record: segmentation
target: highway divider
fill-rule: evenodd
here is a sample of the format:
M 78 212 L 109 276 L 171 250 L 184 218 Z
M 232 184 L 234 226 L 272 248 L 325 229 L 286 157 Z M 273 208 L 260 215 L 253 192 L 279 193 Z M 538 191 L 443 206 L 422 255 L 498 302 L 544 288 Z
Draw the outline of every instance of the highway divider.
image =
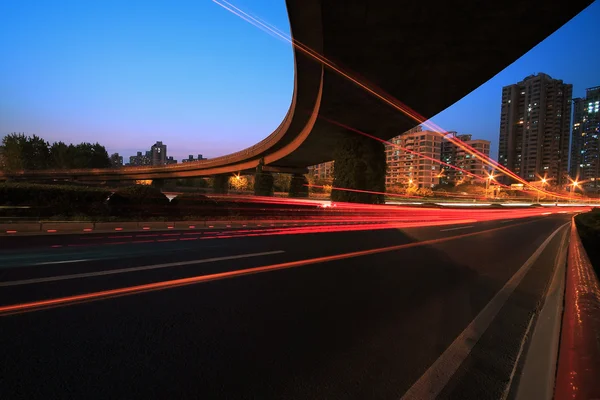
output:
M 347 218 L 340 218 L 288 220 L 275 219 L 255 220 L 198 220 L 172 221 L 104 222 L 85 222 L 53 221 L 0 223 L 0 236 L 21 235 L 40 235 L 102 232 L 137 231 L 153 231 L 213 228 L 230 228 L 292 226 L 297 225 L 333 223 L 348 223 Z M 377 222 L 378 218 L 372 221 Z
M 575 400 L 600 399 L 600 283 L 580 238 L 574 221 L 572 221 L 566 280 L 565 307 L 563 317 L 556 383 L 554 398 L 560 400 L 566 399 Z

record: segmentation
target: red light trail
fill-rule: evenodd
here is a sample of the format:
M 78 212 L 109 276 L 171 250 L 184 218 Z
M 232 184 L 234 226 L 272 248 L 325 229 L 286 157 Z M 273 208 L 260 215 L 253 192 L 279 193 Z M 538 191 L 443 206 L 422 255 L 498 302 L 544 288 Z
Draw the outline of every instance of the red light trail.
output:
M 299 267 L 309 265 L 377 254 L 410 248 L 437 244 L 472 236 L 498 231 L 516 225 L 526 224 L 530 221 L 468 233 L 428 240 L 398 245 L 351 252 L 334 255 L 269 265 L 251 268 L 171 280 L 100 291 L 18 304 L 0 306 L 0 316 L 5 316 L 63 306 L 124 296 L 190 285 L 200 283 L 280 270 Z

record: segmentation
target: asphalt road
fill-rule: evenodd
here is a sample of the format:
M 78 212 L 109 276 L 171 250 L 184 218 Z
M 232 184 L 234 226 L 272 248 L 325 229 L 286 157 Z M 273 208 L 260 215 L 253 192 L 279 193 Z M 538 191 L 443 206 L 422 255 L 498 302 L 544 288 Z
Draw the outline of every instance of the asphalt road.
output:
M 441 398 L 471 399 L 502 398 L 520 365 L 519 354 L 528 324 L 542 304 L 566 227 L 551 235 L 572 218 L 566 213 L 518 219 L 409 228 L 327 232 L 323 227 L 307 231 L 214 231 L 191 240 L 181 232 L 164 233 L 144 239 L 132 234 L 118 234 L 10 239 L 0 253 L 0 398 L 5 399 L 109 399 L 185 398 L 200 399 L 379 399 L 424 398 L 435 393 Z

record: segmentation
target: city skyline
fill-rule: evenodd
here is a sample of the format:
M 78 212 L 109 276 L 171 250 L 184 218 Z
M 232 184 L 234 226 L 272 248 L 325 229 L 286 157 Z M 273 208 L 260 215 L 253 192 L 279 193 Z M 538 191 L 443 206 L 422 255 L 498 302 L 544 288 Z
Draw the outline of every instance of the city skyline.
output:
M 87 5 L 62 8 L 41 3 L 39 7 L 26 7 L 17 2 L 5 2 L 0 7 L 8 21 L 0 30 L 12 33 L 0 35 L 0 56 L 13 62 L 0 66 L 0 137 L 15 131 L 40 135 L 51 141 L 93 141 L 102 136 L 109 153 L 136 154 L 139 141 L 153 142 L 168 139 L 173 157 L 180 159 L 201 151 L 210 158 L 234 152 L 255 144 L 275 129 L 287 111 L 292 93 L 293 61 L 291 46 L 276 40 L 212 3 L 192 4 L 176 9 L 154 3 L 141 3 L 124 10 L 109 2 L 102 7 Z M 596 1 L 582 13 L 499 74 L 432 120 L 447 131 L 467 132 L 492 142 L 491 157 L 497 157 L 502 86 L 517 82 L 534 73 L 544 72 L 557 79 L 573 84 L 573 97 L 584 97 L 586 88 L 599 85 L 596 66 L 600 63 L 600 54 L 587 52 L 586 62 L 572 62 L 583 49 L 595 47 L 600 30 L 594 22 L 600 15 L 600 4 Z M 289 33 L 285 5 L 282 1 L 265 4 L 238 4 Z M 157 32 L 148 27 L 155 22 L 167 28 Z M 108 20 L 116 32 L 106 32 L 103 24 Z M 140 8 L 146 12 L 144 19 L 136 15 Z M 235 119 L 228 116 L 231 109 L 236 111 Z M 76 29 L 77 39 L 71 34 Z M 42 18 L 47 13 L 51 18 Z

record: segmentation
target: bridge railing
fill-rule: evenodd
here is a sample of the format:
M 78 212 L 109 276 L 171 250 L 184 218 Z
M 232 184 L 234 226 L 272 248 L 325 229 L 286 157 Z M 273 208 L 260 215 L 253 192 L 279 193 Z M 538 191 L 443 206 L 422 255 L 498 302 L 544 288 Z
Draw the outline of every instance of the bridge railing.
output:
M 570 399 L 575 400 L 600 399 L 600 283 L 581 241 L 574 221 L 572 222 L 566 281 L 565 306 L 562 327 L 555 392 L 555 400 Z

